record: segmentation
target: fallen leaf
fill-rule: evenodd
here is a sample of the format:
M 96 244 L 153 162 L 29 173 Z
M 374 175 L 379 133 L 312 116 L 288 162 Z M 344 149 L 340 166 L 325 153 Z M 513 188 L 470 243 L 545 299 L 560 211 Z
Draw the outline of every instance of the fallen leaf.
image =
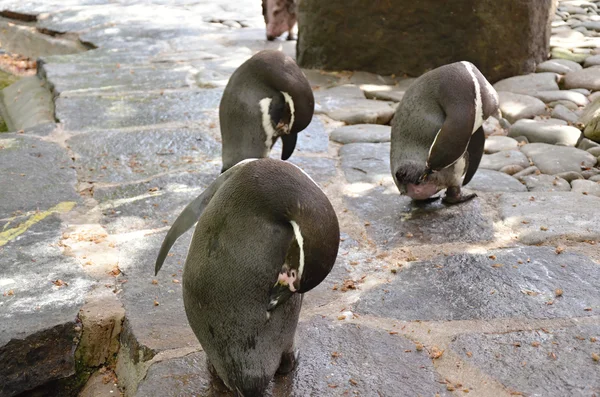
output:
M 349 381 L 353 386 L 357 386 L 358 384 L 358 382 L 352 379 L 349 379 Z
M 430 352 L 430 358 L 434 360 L 439 358 L 443 356 L 444 350 L 439 349 L 437 346 L 433 346 Z
M 493 263 L 492 267 L 497 268 L 503 267 L 505 265 L 498 263 L 494 264 Z
M 561 297 L 563 294 L 563 290 L 561 289 L 556 289 L 555 292 L 555 296 L 557 297 Z
M 600 355 L 596 354 L 597 353 L 592 353 L 591 355 L 593 360 L 597 362 L 600 361 Z

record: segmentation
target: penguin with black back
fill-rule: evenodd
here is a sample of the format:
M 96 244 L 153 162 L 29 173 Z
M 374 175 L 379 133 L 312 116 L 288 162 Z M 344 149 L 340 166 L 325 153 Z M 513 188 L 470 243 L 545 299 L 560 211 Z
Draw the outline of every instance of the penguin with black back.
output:
M 442 202 L 448 204 L 458 204 L 474 198 L 476 194 L 463 195 L 460 187 L 469 183 L 478 168 L 484 149 L 485 137 L 482 124 L 489 116 L 499 114 L 499 103 L 496 91 L 476 67 L 472 63 L 464 61 L 442 66 L 426 73 L 415 80 L 407 90 L 396 111 L 392 123 L 390 162 L 392 175 L 400 192 L 418 201 L 432 201 L 439 198 L 433 196 L 442 189 L 447 189 Z
M 155 268 L 157 274 L 177 238 L 197 222 L 185 264 L 182 283 L 185 311 L 190 325 L 207 355 L 210 369 L 232 390 L 245 397 L 261 396 L 276 372 L 287 373 L 294 369 L 298 356 L 293 342 L 304 293 L 319 285 L 332 269 L 336 259 L 340 239 L 338 219 L 328 198 L 312 179 L 298 167 L 288 162 L 274 159 L 249 159 L 241 162 L 220 175 L 213 184 L 184 209 L 168 232 L 160 250 Z
M 286 161 L 292 154 L 295 148 L 298 133 L 306 128 L 311 122 L 314 111 L 314 96 L 309 82 L 293 59 L 279 51 L 265 50 L 256 54 L 238 67 L 229 80 L 220 103 L 219 114 L 222 142 L 222 173 L 244 159 L 268 157 L 271 150 L 277 139 L 281 138 L 283 145 L 281 159 Z

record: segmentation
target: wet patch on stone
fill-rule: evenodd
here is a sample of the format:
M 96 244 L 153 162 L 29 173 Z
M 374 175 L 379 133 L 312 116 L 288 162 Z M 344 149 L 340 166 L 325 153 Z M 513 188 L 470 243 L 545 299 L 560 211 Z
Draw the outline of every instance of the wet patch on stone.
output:
M 442 204 L 441 200 L 428 204 L 421 204 L 414 202 L 408 197 L 381 187 L 377 187 L 364 193 L 345 197 L 345 201 L 351 210 L 363 220 L 370 236 L 375 239 L 378 243 L 388 247 L 395 246 L 421 244 L 437 244 L 461 242 L 477 242 L 491 240 L 493 236 L 493 225 L 491 217 L 484 212 L 481 200 L 477 198 L 458 205 L 448 206 Z
M 109 233 L 123 233 L 136 230 L 153 229 L 172 225 L 181 212 L 189 203 L 203 192 L 219 175 L 219 169 L 211 173 L 195 173 L 185 172 L 166 175 L 147 181 L 110 187 L 98 188 L 94 189 L 94 198 L 99 202 L 101 211 L 104 216 L 101 223 Z
M 514 193 L 501 196 L 498 205 L 503 223 L 511 228 L 519 237 L 520 242 L 526 244 L 538 244 L 552 241 L 561 238 L 577 241 L 591 240 L 598 241 L 600 237 L 600 198 L 594 196 L 568 192 L 531 192 L 529 193 Z
M 600 308 L 600 297 L 597 286 L 600 282 L 599 265 L 584 256 L 565 252 L 557 254 L 554 248 L 530 247 L 491 251 L 486 254 L 461 254 L 413 264 L 399 273 L 391 283 L 374 289 L 362 295 L 356 306 L 356 312 L 404 320 L 455 320 L 488 319 L 518 317 L 543 319 L 547 318 L 582 317 L 593 316 L 595 308 Z M 556 289 L 562 289 L 562 296 L 556 296 Z
M 56 118 L 64 124 L 65 129 L 72 131 L 106 129 L 157 124 L 170 122 L 199 121 L 208 121 L 212 118 L 214 123 L 218 118 L 217 111 L 222 93 L 222 89 L 212 89 L 208 90 L 171 92 L 159 93 L 148 93 L 144 94 L 60 97 L 56 98 Z
M 133 131 L 96 131 L 74 136 L 68 142 L 71 148 L 77 155 L 75 164 L 78 172 L 80 181 L 92 182 L 119 183 L 137 181 L 160 174 L 187 170 L 196 172 L 209 173 L 217 173 L 221 166 L 220 151 L 220 145 L 202 129 L 182 127 L 174 129 L 152 129 Z
M 600 355 L 600 325 L 579 325 L 571 328 L 514 332 L 498 334 L 471 334 L 461 335 L 451 344 L 451 348 L 459 353 L 463 360 L 477 367 L 503 384 L 509 390 L 531 396 L 570 395 L 594 395 L 600 393 L 600 364 L 593 359 L 592 354 Z

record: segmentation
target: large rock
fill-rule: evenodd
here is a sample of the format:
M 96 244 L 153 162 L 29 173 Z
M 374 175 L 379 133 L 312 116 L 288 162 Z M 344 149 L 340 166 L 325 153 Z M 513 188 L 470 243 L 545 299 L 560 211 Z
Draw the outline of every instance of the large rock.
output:
M 315 0 L 304 0 L 298 4 L 299 32 L 297 51 L 298 62 L 302 67 L 341 70 L 363 70 L 386 75 L 404 73 L 415 76 L 447 63 L 465 60 L 471 61 L 493 82 L 506 77 L 535 71 L 536 64 L 547 58 L 550 31 L 549 20 L 553 0 L 524 1 L 463 0 L 455 2 L 440 2 L 435 0 L 383 2 L 362 0 L 334 0 L 326 2 Z M 493 53 L 485 50 L 494 47 Z
M 532 74 L 510 77 L 500 81 L 499 81 L 493 85 L 497 92 L 503 91 L 527 95 L 539 91 L 554 91 L 559 89 L 557 81 L 557 74 L 553 73 L 532 73 Z
M 585 108 L 583 112 L 580 117 L 579 122 L 585 125 L 584 134 L 587 138 L 600 143 L 600 98 L 597 98 Z
M 514 123 L 518 120 L 526 118 L 531 118 L 546 113 L 546 106 L 543 101 L 532 96 L 502 91 L 498 92 L 500 104 L 499 105 L 503 117 L 511 123 Z
M 528 189 L 515 178 L 503 172 L 479 168 L 468 185 L 468 188 L 478 191 L 489 192 L 524 192 Z
M 600 68 L 596 67 L 592 67 L 568 73 L 564 77 L 564 84 L 567 89 L 584 88 L 596 91 L 600 90 Z
M 591 154 L 585 151 L 573 147 L 563 146 L 556 146 L 543 143 L 532 143 L 522 147 L 522 152 L 532 160 L 542 173 L 551 175 L 555 175 L 564 172 L 571 171 L 580 172 L 584 169 L 593 167 L 597 163 L 597 159 Z
M 577 144 L 581 136 L 581 131 L 577 128 L 565 125 L 561 125 L 539 121 L 522 119 L 512 125 L 509 131 L 509 136 L 514 137 L 518 137 L 523 136 L 527 138 L 529 142 L 539 142 L 553 144 L 559 144 L 573 146 Z

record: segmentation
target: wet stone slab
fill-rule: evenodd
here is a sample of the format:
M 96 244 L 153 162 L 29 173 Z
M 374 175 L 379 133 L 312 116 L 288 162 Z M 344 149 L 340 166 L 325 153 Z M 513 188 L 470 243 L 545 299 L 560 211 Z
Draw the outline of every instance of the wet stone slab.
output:
M 600 354 L 600 324 L 586 326 L 582 325 L 571 328 L 527 331 L 499 334 L 472 334 L 460 335 L 451 346 L 463 359 L 499 381 L 509 390 L 531 396 L 591 396 L 600 394 L 600 365 L 592 357 L 592 353 Z M 596 338 L 596 342 L 591 341 Z
M 422 204 L 416 203 L 406 196 L 402 196 L 388 188 L 378 187 L 359 194 L 345 195 L 345 201 L 350 209 L 366 224 L 368 234 L 379 243 L 388 246 L 394 246 L 424 244 L 437 244 L 461 242 L 478 242 L 491 240 L 494 236 L 492 217 L 484 211 L 482 200 L 477 198 L 459 205 L 449 206 L 444 205 L 441 200 L 428 204 Z
M 75 136 L 67 141 L 77 158 L 75 163 L 80 181 L 93 182 L 116 183 L 131 182 L 162 174 L 180 171 L 188 171 L 207 173 L 218 173 L 221 164 L 220 151 L 220 144 L 206 133 L 207 128 L 196 128 L 183 127 L 171 129 L 146 129 L 134 131 L 95 131 Z
M 430 360 L 425 353 L 416 351 L 412 342 L 398 335 L 391 335 L 386 331 L 345 323 L 331 323 L 328 319 L 315 318 L 299 324 L 296 339 L 300 354 L 300 360 L 296 369 L 287 376 L 276 376 L 266 393 L 266 397 L 303 396 L 342 396 L 353 395 L 372 396 L 415 395 L 448 396 L 447 391 L 436 375 Z M 205 363 L 205 354 L 201 352 L 157 364 L 150 368 L 145 380 L 140 386 L 136 395 L 142 397 L 151 391 L 167 397 L 184 395 L 211 396 L 232 396 L 232 393 L 216 393 Z M 398 360 L 398 354 L 402 354 L 403 359 Z
M 336 161 L 329 158 L 301 156 L 294 154 L 288 161 L 298 166 L 303 170 L 318 184 L 323 188 L 332 182 L 336 175 Z
M 144 94 L 88 96 L 58 97 L 56 101 L 56 118 L 64 124 L 65 129 L 74 131 L 118 128 L 166 123 L 170 122 L 201 121 L 216 122 L 218 118 L 217 111 L 222 93 L 222 89 L 206 89 L 197 91 L 164 92 L 161 96 L 160 92 Z
M 37 210 L 45 211 L 54 207 L 62 202 L 78 202 L 81 197 L 75 192 L 76 174 L 71 167 L 73 163 L 64 149 L 56 144 L 40 140 L 34 137 L 25 136 L 20 134 L 1 134 L 0 139 L 0 168 L 1 172 L 0 181 L 0 219 L 7 218 L 18 213 Z
M 187 205 L 200 194 L 215 180 L 219 173 L 219 169 L 215 168 L 212 173 L 196 173 L 184 172 L 165 175 L 147 181 L 116 186 L 95 188 L 93 197 L 99 202 L 99 206 L 104 216 L 100 223 L 106 227 L 109 233 L 124 233 L 132 231 L 159 228 L 172 225 L 176 218 Z
M 79 64 L 45 64 L 41 72 L 50 83 L 55 94 L 69 93 L 74 94 L 90 94 L 108 92 L 117 92 L 141 90 L 155 90 L 180 88 L 188 86 L 193 80 L 194 69 L 189 66 L 173 64 L 145 67 L 122 65 L 117 62 L 112 64 L 93 67 L 83 69 Z
M 529 193 L 514 193 L 501 195 L 498 206 L 503 222 L 519 235 L 519 242 L 526 244 L 537 244 L 552 241 L 561 238 L 578 241 L 591 240 L 600 240 L 600 198 L 589 195 L 583 195 L 576 192 L 531 192 Z
M 532 319 L 584 317 L 595 315 L 588 308 L 600 308 L 600 293 L 597 286 L 600 281 L 599 265 L 584 256 L 565 252 L 558 255 L 552 247 L 528 247 L 491 251 L 486 254 L 461 254 L 413 264 L 399 273 L 391 283 L 376 288 L 362 295 L 356 306 L 356 312 L 404 320 L 460 320 L 522 317 Z M 555 289 L 562 289 L 565 293 L 560 297 L 555 296 Z
M 184 264 L 193 230 L 181 237 L 172 248 L 159 274 L 155 278 L 154 273 L 155 261 L 166 232 L 142 237 L 137 236 L 118 245 L 121 255 L 119 266 L 127 282 L 123 284 L 123 292 L 120 296 L 127 314 L 126 317 L 127 339 L 125 343 L 130 346 L 135 345 L 142 346 L 156 353 L 163 350 L 197 346 L 198 342 L 188 324 L 184 309 L 181 284 Z

